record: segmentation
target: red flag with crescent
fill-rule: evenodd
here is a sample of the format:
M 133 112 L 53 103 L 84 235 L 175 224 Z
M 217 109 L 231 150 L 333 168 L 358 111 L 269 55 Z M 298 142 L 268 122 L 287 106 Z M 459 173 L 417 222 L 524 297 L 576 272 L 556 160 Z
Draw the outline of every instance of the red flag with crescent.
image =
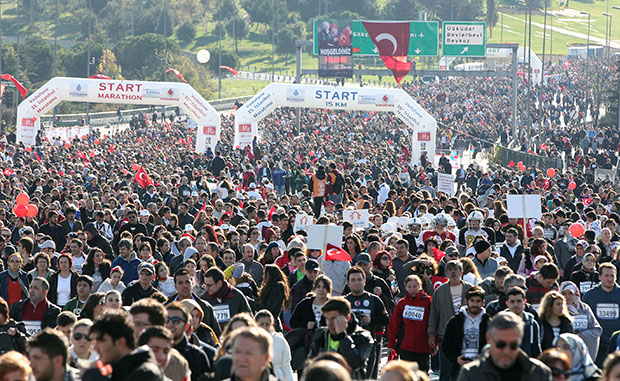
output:
M 241 76 L 240 75 L 240 73 L 236 70 L 231 67 L 222 65 L 220 68 L 227 70 L 231 73 L 237 77 Z
M 112 79 L 111 77 L 101 74 L 95 74 L 89 77 L 91 79 L 111 80 Z
M 153 184 L 152 180 L 149 177 L 142 166 L 141 165 L 137 172 L 134 179 L 138 184 L 144 188 L 147 188 L 148 186 Z
M 344 250 L 338 247 L 328 243 L 327 246 L 325 256 L 325 260 L 346 261 L 351 261 L 351 258 L 349 254 Z
M 409 46 L 410 26 L 410 22 L 382 22 L 362 21 L 363 24 L 376 47 L 386 67 L 391 70 L 395 78 L 399 85 L 404 77 L 408 74 L 412 66 L 412 62 L 407 62 L 407 58 Z

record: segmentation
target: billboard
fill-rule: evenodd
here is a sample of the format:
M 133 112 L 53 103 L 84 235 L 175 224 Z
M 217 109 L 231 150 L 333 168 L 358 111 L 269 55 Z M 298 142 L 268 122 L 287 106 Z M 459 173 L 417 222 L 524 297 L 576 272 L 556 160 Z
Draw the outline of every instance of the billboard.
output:
M 315 20 L 314 37 L 315 45 L 319 60 L 318 71 L 320 77 L 341 77 L 351 78 L 353 74 L 352 41 L 352 27 L 351 20 L 320 19 Z

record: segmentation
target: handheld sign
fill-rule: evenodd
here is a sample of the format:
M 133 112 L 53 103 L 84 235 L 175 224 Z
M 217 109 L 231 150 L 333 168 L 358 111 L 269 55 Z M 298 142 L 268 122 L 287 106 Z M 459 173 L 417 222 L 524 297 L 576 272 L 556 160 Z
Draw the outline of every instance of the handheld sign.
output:
M 343 227 L 334 225 L 310 225 L 307 227 L 308 237 L 308 241 L 307 248 L 313 250 L 321 250 L 324 252 L 328 243 L 338 247 L 342 246 Z
M 369 209 L 363 209 L 361 210 L 343 210 L 343 221 L 347 221 L 352 223 L 355 229 L 364 229 L 368 226 L 369 222 Z
M 437 178 L 437 191 L 445 193 L 451 196 L 454 194 L 454 186 L 455 176 L 450 174 L 438 173 Z
M 538 219 L 542 218 L 541 201 L 540 195 L 527 195 L 524 194 L 520 195 L 507 195 L 506 197 L 508 213 L 509 218 L 523 218 L 523 226 L 524 242 L 526 246 L 528 239 L 527 236 L 527 222 L 529 218 L 534 218 Z
M 306 215 L 307 214 L 297 214 L 295 219 L 294 228 L 294 232 L 301 231 L 299 230 L 307 231 L 308 224 L 309 225 L 310 225 L 314 223 L 314 217 Z

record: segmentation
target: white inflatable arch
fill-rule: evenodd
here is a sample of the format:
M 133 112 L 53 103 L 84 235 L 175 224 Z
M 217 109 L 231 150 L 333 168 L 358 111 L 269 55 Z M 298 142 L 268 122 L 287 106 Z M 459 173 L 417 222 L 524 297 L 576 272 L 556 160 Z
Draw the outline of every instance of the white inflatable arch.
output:
M 291 107 L 373 111 L 392 111 L 408 126 L 412 147 L 411 154 L 412 164 L 419 164 L 421 152 L 427 152 L 428 160 L 434 163 L 437 124 L 435 119 L 418 104 L 411 96 L 401 89 L 393 89 L 366 87 L 342 87 L 271 83 L 235 112 L 235 134 L 234 147 L 245 147 L 252 144 L 253 138 L 258 136 L 258 123 L 278 107 L 282 106 Z
M 184 83 L 94 79 L 55 77 L 19 104 L 17 115 L 17 140 L 27 146 L 34 145 L 37 133 L 40 129 L 40 116 L 45 114 L 62 101 L 100 103 L 166 106 L 177 106 L 198 125 L 195 151 L 201 153 L 206 151 L 206 147 L 210 146 L 213 152 L 220 137 L 220 116 L 212 106 L 197 92 L 188 84 Z

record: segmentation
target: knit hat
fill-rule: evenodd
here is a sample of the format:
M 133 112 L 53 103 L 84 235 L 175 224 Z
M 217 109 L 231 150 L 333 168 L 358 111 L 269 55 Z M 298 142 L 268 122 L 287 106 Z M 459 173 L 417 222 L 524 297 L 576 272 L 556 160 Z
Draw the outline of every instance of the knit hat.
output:
M 491 246 L 489 242 L 485 240 L 480 240 L 482 241 L 478 241 L 474 246 L 475 248 L 476 254 L 479 254 L 490 248 Z

